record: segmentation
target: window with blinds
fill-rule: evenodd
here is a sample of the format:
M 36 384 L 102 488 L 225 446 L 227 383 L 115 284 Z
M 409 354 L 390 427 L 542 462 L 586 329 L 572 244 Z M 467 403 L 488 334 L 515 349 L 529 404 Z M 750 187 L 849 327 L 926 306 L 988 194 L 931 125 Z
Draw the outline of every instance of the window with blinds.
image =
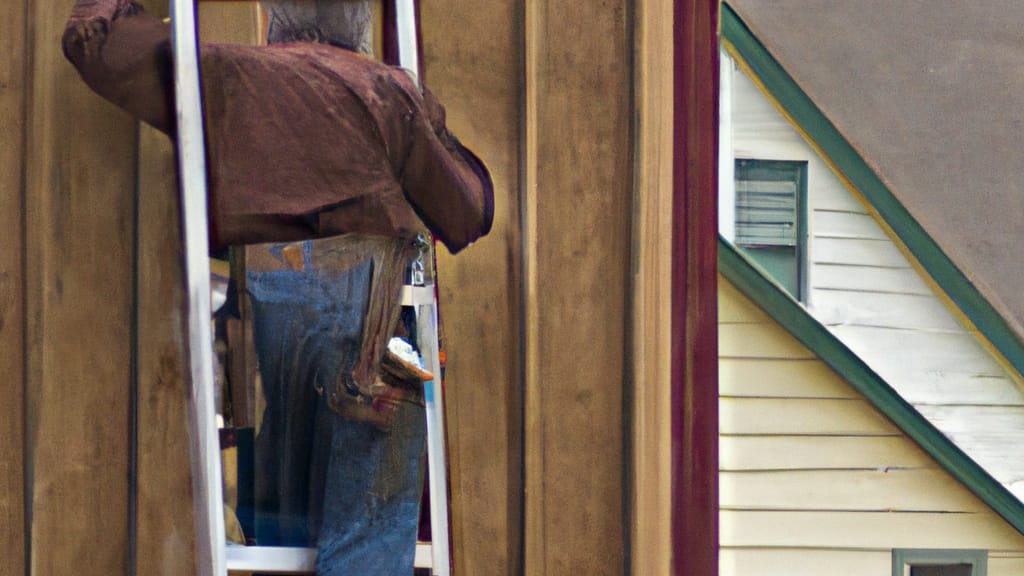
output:
M 736 210 L 737 214 L 736 231 L 736 240 L 739 244 L 751 246 L 763 245 L 770 246 L 796 246 L 798 235 L 798 191 L 796 182 L 763 180 L 738 180 L 736 184 Z
M 973 566 L 969 564 L 959 563 L 957 564 L 927 565 L 914 565 L 909 567 L 910 576 L 972 576 L 973 572 Z
M 987 551 L 974 549 L 892 549 L 892 576 L 987 576 Z
M 803 263 L 805 250 L 805 232 L 806 162 L 747 159 L 737 159 L 735 167 L 735 244 L 750 256 L 796 298 L 802 298 Z

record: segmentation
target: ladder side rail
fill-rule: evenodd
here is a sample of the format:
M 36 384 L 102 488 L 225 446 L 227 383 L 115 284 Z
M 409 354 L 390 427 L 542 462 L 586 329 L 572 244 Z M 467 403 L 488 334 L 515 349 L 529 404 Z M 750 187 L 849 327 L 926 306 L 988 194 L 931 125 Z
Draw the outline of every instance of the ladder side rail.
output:
M 424 395 L 426 402 L 428 477 L 430 495 L 432 568 L 433 574 L 437 576 L 451 576 L 449 531 L 446 434 L 444 414 L 443 381 L 439 357 L 437 284 L 430 287 L 433 296 L 429 304 L 417 307 L 417 330 L 420 350 L 428 369 L 434 376 L 433 381 L 424 383 Z M 397 41 L 399 66 L 414 72 L 420 84 L 422 75 L 418 50 L 419 32 L 417 24 L 415 0 L 394 0 L 395 26 Z M 436 284 L 436 268 L 433 277 Z
M 428 371 L 433 375 L 433 380 L 424 383 L 424 397 L 426 406 L 428 477 L 431 502 L 431 542 L 433 575 L 449 576 L 451 572 L 449 543 L 447 469 L 444 415 L 443 381 L 439 356 L 437 303 L 435 295 L 432 301 L 417 307 L 417 333 L 419 337 L 419 347 Z M 433 291 L 435 286 L 427 286 Z
M 209 280 L 206 161 L 195 6 L 193 0 L 171 0 L 172 38 L 177 130 L 178 164 L 183 228 L 188 309 L 188 351 L 190 362 L 189 418 L 195 511 L 197 573 L 201 576 L 226 576 L 225 540 L 219 442 L 214 403 L 210 289 Z
M 415 73 L 418 80 L 421 73 L 418 49 L 418 32 L 415 7 L 415 0 L 395 0 L 395 25 L 397 38 L 398 56 L 398 65 Z
M 213 390 L 212 339 L 209 330 L 210 306 L 205 153 L 196 19 L 194 0 L 171 0 L 172 33 L 178 138 L 178 155 L 185 243 L 188 298 L 189 353 L 191 369 L 190 424 L 197 535 L 197 573 L 202 576 L 226 574 L 226 549 L 224 521 L 220 504 L 223 500 L 218 440 Z M 434 294 L 432 302 L 417 307 L 419 344 L 429 371 L 436 377 L 425 385 L 431 507 L 433 574 L 441 576 L 450 575 L 447 473 L 443 394 L 437 328 L 437 303 L 435 286 L 427 286 Z M 400 66 L 419 74 L 418 36 L 414 0 L 395 0 L 396 29 Z

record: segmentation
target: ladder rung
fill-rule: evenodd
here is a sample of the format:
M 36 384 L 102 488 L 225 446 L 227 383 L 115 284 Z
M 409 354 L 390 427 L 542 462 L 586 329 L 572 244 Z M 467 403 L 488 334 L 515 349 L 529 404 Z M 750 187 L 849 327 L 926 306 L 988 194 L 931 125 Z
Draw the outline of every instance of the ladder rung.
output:
M 227 567 L 229 571 L 239 571 L 243 572 L 256 571 L 263 573 L 314 574 L 317 552 L 315 548 L 281 547 L 247 546 L 228 546 L 227 551 Z M 416 547 L 414 568 L 432 568 L 431 544 L 427 542 L 418 542 Z
M 434 285 L 429 285 L 421 286 L 403 285 L 401 289 L 400 298 L 400 304 L 403 306 L 416 306 L 429 305 L 434 303 Z

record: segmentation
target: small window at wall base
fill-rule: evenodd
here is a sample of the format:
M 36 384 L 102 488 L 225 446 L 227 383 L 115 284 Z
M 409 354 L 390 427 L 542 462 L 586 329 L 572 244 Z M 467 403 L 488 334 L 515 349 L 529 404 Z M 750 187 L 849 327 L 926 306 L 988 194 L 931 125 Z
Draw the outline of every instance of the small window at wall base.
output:
M 893 549 L 892 553 L 893 567 L 892 576 L 987 576 L 987 550 L 923 549 Z
M 737 159 L 735 165 L 735 245 L 739 247 L 798 300 L 804 300 L 806 246 L 807 162 L 751 159 Z

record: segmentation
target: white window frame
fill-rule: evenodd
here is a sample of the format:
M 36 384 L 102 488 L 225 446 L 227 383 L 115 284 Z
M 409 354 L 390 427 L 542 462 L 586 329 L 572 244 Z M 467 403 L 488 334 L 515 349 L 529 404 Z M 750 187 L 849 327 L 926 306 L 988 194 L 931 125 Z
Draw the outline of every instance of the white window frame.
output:
M 980 549 L 892 549 L 892 576 L 909 576 L 911 567 L 918 566 L 935 566 L 959 564 L 968 564 L 972 567 L 971 576 L 987 576 L 987 567 L 988 551 Z

